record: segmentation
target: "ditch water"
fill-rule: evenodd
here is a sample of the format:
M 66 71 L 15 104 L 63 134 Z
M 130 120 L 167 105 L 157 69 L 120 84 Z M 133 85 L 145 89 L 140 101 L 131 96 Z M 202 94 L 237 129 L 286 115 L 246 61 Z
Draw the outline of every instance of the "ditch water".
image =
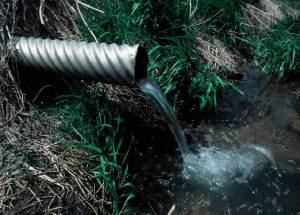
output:
M 172 140 L 160 142 L 163 138 L 158 136 L 152 144 L 141 150 L 135 159 L 139 159 L 139 166 L 136 184 L 141 184 L 138 188 L 140 194 L 139 203 L 139 214 L 188 214 L 192 215 L 219 214 L 300 214 L 300 97 L 300 81 L 293 81 L 286 84 L 272 84 L 258 73 L 248 68 L 244 71 L 245 77 L 239 87 L 246 94 L 242 96 L 233 90 L 226 92 L 216 114 L 205 119 L 192 128 L 185 130 L 190 147 L 188 147 L 183 133 L 174 113 L 164 97 L 156 86 L 147 81 L 142 84 L 141 89 L 157 102 L 164 115 L 168 114 L 166 118 L 181 152 L 176 151 Z

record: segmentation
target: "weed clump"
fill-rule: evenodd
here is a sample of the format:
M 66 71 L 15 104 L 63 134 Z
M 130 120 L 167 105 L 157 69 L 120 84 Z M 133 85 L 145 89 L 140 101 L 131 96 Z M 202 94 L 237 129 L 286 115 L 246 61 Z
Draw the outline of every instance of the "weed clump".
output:
M 89 0 L 88 3 L 104 11 L 104 13 L 99 13 L 89 10 L 85 11 L 87 24 L 99 41 L 134 44 L 141 43 L 148 47 L 149 51 L 150 62 L 148 74 L 156 80 L 172 102 L 175 109 L 180 110 L 189 110 L 196 105 L 200 110 L 216 108 L 219 95 L 224 89 L 234 87 L 233 83 L 228 78 L 232 72 L 238 72 L 241 62 L 252 61 L 254 65 L 262 67 L 268 75 L 275 72 L 283 76 L 284 70 L 292 71 L 297 67 L 293 54 L 297 59 L 297 37 L 278 32 L 268 32 L 275 23 L 282 19 L 284 12 L 280 11 L 281 7 L 277 6 L 276 17 L 271 11 L 265 11 L 265 4 L 273 9 L 275 3 L 251 0 L 238 1 L 234 0 L 220 0 L 158 1 L 144 0 L 116 1 L 112 2 L 106 0 L 98 2 Z M 83 24 L 80 28 L 83 38 L 90 40 L 94 39 Z M 276 44 L 272 44 L 270 39 L 275 36 L 271 34 L 277 34 Z M 289 38 L 287 43 L 282 39 L 287 36 Z M 290 47 L 285 50 L 283 47 Z
M 296 20 L 290 19 L 286 19 L 278 23 L 269 30 L 264 32 L 257 38 L 251 38 L 250 40 L 253 46 L 254 65 L 261 67 L 263 72 L 269 75 L 273 75 L 281 79 L 285 78 L 291 74 L 295 73 L 299 73 L 300 63 L 300 36 L 299 32 L 300 28 L 299 22 L 299 18 Z
M 107 0 L 99 2 L 95 2 L 90 0 L 89 3 L 103 10 L 105 14 L 95 13 L 89 10 L 86 17 L 90 28 L 100 41 L 122 43 L 143 43 L 148 47 L 150 59 L 149 74 L 157 81 L 164 92 L 172 98 L 174 106 L 181 105 L 190 105 L 195 102 L 202 108 L 207 107 L 216 107 L 217 96 L 216 92 L 224 88 L 232 86 L 224 78 L 224 74 L 229 71 L 226 63 L 220 65 L 222 69 L 215 69 L 204 60 L 199 52 L 199 42 L 198 38 L 200 34 L 213 35 L 228 44 L 232 44 L 236 42 L 233 35 L 238 26 L 238 21 L 240 6 L 244 2 L 215 0 L 205 1 L 158 1 L 144 0 L 118 1 L 112 2 Z M 94 39 L 83 25 L 80 29 L 83 37 L 89 40 Z
M 281 80 L 286 78 L 292 74 L 298 73 L 299 65 L 299 48 L 300 42 L 299 32 L 300 28 L 299 21 L 299 5 L 293 1 L 285 1 L 261 0 L 258 5 L 254 6 L 255 5 L 246 4 L 242 9 L 243 13 L 241 27 L 244 33 L 242 38 L 248 45 L 248 51 L 250 54 L 250 60 L 254 66 L 259 67 L 266 74 L 281 79 Z
M 76 95 L 62 96 L 59 100 L 59 108 L 56 112 L 63 120 L 61 127 L 64 136 L 68 135 L 72 138 L 66 143 L 68 147 L 83 149 L 89 152 L 87 156 L 82 157 L 82 163 L 88 166 L 93 177 L 101 188 L 101 194 L 99 194 L 103 199 L 96 208 L 97 213 L 104 214 L 108 213 L 115 214 L 130 213 L 129 201 L 134 197 L 134 187 L 130 180 L 126 159 L 129 151 L 126 147 L 130 141 L 130 136 L 125 128 L 121 114 L 122 111 L 115 104 L 111 104 L 103 94 L 102 89 L 98 87 L 93 87 L 89 93 L 82 92 Z

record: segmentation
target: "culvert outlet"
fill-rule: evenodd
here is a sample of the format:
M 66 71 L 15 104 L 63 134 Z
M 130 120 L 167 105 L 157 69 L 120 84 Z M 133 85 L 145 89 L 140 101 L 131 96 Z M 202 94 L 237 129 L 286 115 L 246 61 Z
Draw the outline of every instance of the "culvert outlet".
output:
M 110 83 L 115 83 L 125 85 L 134 85 L 137 81 L 146 77 L 147 75 L 147 66 L 149 61 L 146 50 L 142 46 L 138 45 L 131 46 L 127 45 L 108 44 L 104 43 L 99 44 L 94 42 L 90 43 L 68 40 L 56 40 L 28 37 L 14 37 L 8 44 L 8 48 L 11 54 L 12 60 L 25 65 L 34 67 L 38 69 L 56 72 L 73 77 L 88 80 L 102 81 Z

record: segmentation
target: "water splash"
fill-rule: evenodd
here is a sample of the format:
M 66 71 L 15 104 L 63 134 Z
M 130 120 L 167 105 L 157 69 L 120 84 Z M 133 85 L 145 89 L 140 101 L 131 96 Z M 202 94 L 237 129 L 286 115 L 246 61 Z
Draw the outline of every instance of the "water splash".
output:
M 217 190 L 226 186 L 227 185 L 237 183 L 247 183 L 251 179 L 259 172 L 263 170 L 268 164 L 276 168 L 275 163 L 270 152 L 262 147 L 254 145 L 244 145 L 238 148 L 236 147 L 227 148 L 213 147 L 205 148 L 207 147 L 198 148 L 195 154 L 190 153 L 183 156 L 184 163 L 183 176 L 187 179 L 195 181 L 200 184 L 205 185 L 211 190 Z
M 164 117 L 167 122 L 170 129 L 175 138 L 180 150 L 183 155 L 188 153 L 190 151 L 186 140 L 184 132 L 172 108 L 167 99 L 163 93 L 159 88 L 157 84 L 149 79 L 142 79 L 138 84 L 141 90 L 148 95 L 161 111 Z
M 244 145 L 238 148 L 236 147 L 225 148 L 213 146 L 197 148 L 195 153 L 190 150 L 185 137 L 184 132 L 176 116 L 165 96 L 161 91 L 155 82 L 148 79 L 144 79 L 139 84 L 140 89 L 150 97 L 157 106 L 158 106 L 167 122 L 175 138 L 183 157 L 183 175 L 186 179 L 195 181 L 207 187 L 212 190 L 216 190 L 225 186 L 233 182 L 242 183 L 247 183 L 249 179 L 253 178 L 258 172 L 262 171 L 265 166 L 270 163 L 275 166 L 271 153 L 267 150 L 265 148 L 254 145 Z
M 189 152 L 181 157 L 169 155 L 162 157 L 153 150 L 142 161 L 147 170 L 142 172 L 141 180 L 146 181 L 143 191 L 145 198 L 153 203 L 153 208 L 160 214 L 166 214 L 170 208 L 170 202 L 176 205 L 176 214 L 228 214 L 232 215 L 273 214 L 296 214 L 300 212 L 300 154 L 299 135 L 289 126 L 296 121 L 298 102 L 291 92 L 300 87 L 299 82 L 286 83 L 281 86 L 267 82 L 261 73 L 249 69 L 239 88 L 245 92 L 246 96 L 237 95 L 234 91 L 224 94 L 223 102 L 219 104 L 222 109 L 216 116 L 212 118 L 210 123 L 201 123 L 199 129 L 195 128 L 195 138 L 200 137 L 202 141 L 207 147 L 198 148 L 194 150 L 191 145 L 191 151 L 197 151 L 193 154 Z M 276 167 L 272 157 L 276 160 Z M 198 140 L 193 141 L 200 145 Z M 157 159 L 153 160 L 156 155 Z

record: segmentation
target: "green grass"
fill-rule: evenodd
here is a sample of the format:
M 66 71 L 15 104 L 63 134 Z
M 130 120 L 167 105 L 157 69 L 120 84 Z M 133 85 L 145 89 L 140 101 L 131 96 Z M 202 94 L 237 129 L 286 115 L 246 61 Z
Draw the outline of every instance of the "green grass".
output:
M 79 147 L 89 151 L 89 158 L 82 158 L 82 162 L 89 166 L 94 177 L 97 181 L 104 194 L 101 198 L 111 203 L 95 205 L 93 206 L 99 210 L 99 214 L 127 214 L 131 212 L 129 202 L 134 196 L 134 186 L 131 184 L 128 173 L 128 168 L 126 164 L 128 149 L 124 143 L 125 134 L 121 112 L 118 108 L 108 103 L 99 88 L 94 88 L 93 92 L 87 93 L 82 92 L 72 96 L 64 96 L 59 98 L 57 114 L 63 118 L 62 135 L 72 137 L 67 139 L 67 147 Z M 130 142 L 130 136 L 126 139 L 126 143 Z
M 251 3 L 257 1 L 219 0 L 192 0 L 190 8 L 190 1 L 176 0 L 130 0 L 126 1 L 122 0 L 111 1 L 107 0 L 87 0 L 86 3 L 104 10 L 106 14 L 102 14 L 89 10 L 83 10 L 89 26 L 100 42 L 114 43 L 143 44 L 148 48 L 150 60 L 148 74 L 156 80 L 175 106 L 184 103 L 188 106 L 192 106 L 195 102 L 201 109 L 217 107 L 218 101 L 218 95 L 223 89 L 234 86 L 224 78 L 229 69 L 225 67 L 216 72 L 209 62 L 205 62 L 201 57 L 197 48 L 197 35 L 203 35 L 209 40 L 215 38 L 219 39 L 230 48 L 235 48 L 245 44 L 252 48 L 255 65 L 262 67 L 265 74 L 276 74 L 280 77 L 284 77 L 288 72 L 296 72 L 299 67 L 299 37 L 295 25 L 286 24 L 282 23 L 270 31 L 266 31 L 258 38 L 252 35 L 250 30 L 242 24 L 240 7 L 244 2 Z M 69 134 L 80 142 L 76 147 L 81 147 L 90 151 L 90 159 L 83 159 L 91 168 L 95 178 L 104 189 L 105 194 L 112 203 L 111 205 L 106 205 L 105 209 L 114 214 L 125 213 L 130 210 L 128 203 L 134 196 L 134 189 L 129 176 L 126 164 L 126 148 L 124 151 L 124 141 L 128 142 L 129 135 L 125 136 L 121 110 L 108 103 L 99 89 L 94 89 L 94 93 L 86 94 L 79 93 L 77 96 L 65 97 L 59 109 L 59 113 L 64 117 L 63 131 Z M 93 37 L 78 18 L 79 27 L 83 40 L 93 41 Z M 69 145 L 75 146 L 71 141 Z M 194 11 L 196 5 L 198 9 Z
M 201 58 L 197 49 L 197 36 L 201 33 L 213 37 L 217 37 L 228 44 L 233 46 L 237 44 L 236 38 L 231 35 L 238 30 L 240 13 L 240 6 L 244 1 L 228 0 L 207 0 L 191 1 L 175 0 L 159 1 L 147 0 L 112 1 L 106 0 L 97 1 L 93 0 L 88 0 L 86 2 L 105 11 L 105 15 L 90 10 L 85 11 L 87 22 L 99 41 L 134 44 L 139 43 L 143 44 L 148 48 L 150 58 L 149 75 L 155 78 L 159 85 L 172 101 L 175 107 L 183 98 L 186 104 L 191 104 L 197 97 L 200 108 L 209 107 L 216 107 L 217 103 L 216 92 L 224 88 L 232 86 L 222 77 L 227 71 L 226 67 L 217 73 L 205 62 Z M 84 25 L 80 25 L 80 29 L 83 39 L 91 41 L 94 40 Z M 205 24 L 200 24 L 199 20 L 205 21 Z
M 279 79 L 283 79 L 292 74 L 299 74 L 300 62 L 300 20 L 295 20 L 288 18 L 273 26 L 270 30 L 263 32 L 261 36 L 257 37 L 249 37 L 249 40 L 253 48 L 253 53 L 254 59 L 253 61 L 254 65 L 261 67 L 263 72 L 269 75 L 275 76 L 279 78 Z

